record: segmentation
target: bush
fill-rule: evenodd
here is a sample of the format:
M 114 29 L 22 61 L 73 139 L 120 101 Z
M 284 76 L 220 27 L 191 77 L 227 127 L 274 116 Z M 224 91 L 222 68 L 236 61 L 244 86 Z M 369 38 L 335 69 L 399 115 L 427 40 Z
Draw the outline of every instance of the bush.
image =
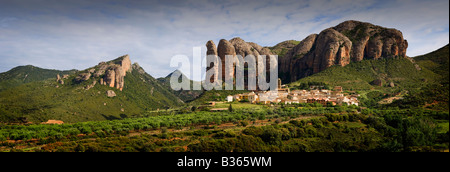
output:
M 248 122 L 246 121 L 240 121 L 240 125 L 244 127 L 246 127 L 248 124 Z
M 262 134 L 263 133 L 263 129 L 260 127 L 251 126 L 246 128 L 241 132 L 247 135 L 258 136 Z
M 281 143 L 283 133 L 280 130 L 276 129 L 272 126 L 266 126 L 268 127 L 264 127 L 263 133 L 260 136 L 261 139 L 265 142 L 272 145 L 281 145 L 282 141 Z

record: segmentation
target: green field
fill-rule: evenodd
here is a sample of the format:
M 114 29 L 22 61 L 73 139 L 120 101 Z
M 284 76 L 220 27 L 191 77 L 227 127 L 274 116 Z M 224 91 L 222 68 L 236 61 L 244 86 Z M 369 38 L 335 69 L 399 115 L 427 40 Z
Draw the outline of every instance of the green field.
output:
M 231 103 L 218 103 L 213 107 L 216 108 L 227 108 L 231 105 L 233 109 L 246 109 L 258 111 L 258 110 L 267 109 L 267 107 L 262 105 L 253 104 L 249 103 L 244 103 L 235 102 Z

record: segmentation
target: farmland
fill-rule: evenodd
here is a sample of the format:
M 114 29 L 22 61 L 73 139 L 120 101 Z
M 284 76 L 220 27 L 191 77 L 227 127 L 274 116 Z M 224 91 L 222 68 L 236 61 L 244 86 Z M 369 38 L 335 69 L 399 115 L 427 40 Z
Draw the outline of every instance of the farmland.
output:
M 186 152 L 218 152 L 230 151 L 237 152 L 273 152 L 286 151 L 290 152 L 367 151 L 444 151 L 448 149 L 448 125 L 448 113 L 436 113 L 430 110 L 414 111 L 395 109 L 388 110 L 362 109 L 356 106 L 337 106 L 323 107 L 313 104 L 305 106 L 300 104 L 290 105 L 254 105 L 246 103 L 231 103 L 232 111 L 211 112 L 185 107 L 177 109 L 148 112 L 141 117 L 120 119 L 120 120 L 83 122 L 70 124 L 53 125 L 31 124 L 22 125 L 2 124 L 0 128 L 1 151 L 41 151 L 96 152 L 115 151 L 138 152 L 163 152 L 167 151 Z M 230 103 L 224 103 L 216 106 L 230 107 Z

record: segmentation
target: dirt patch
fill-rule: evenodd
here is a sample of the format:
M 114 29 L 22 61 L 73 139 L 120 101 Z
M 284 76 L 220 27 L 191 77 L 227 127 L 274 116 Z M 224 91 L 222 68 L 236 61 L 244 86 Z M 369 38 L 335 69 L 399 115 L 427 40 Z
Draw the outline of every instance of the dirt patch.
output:
M 389 104 L 393 102 L 395 100 L 403 99 L 403 97 L 391 97 L 383 99 L 378 102 L 380 104 Z
M 48 120 L 47 122 L 43 122 L 40 124 L 59 124 L 57 125 L 62 124 L 64 123 L 64 122 L 60 120 Z

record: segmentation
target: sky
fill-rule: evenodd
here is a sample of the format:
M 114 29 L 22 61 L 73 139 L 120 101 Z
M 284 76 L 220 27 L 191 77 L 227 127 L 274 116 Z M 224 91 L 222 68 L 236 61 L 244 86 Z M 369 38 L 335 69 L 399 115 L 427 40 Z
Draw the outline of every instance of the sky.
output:
M 146 72 L 156 78 L 165 76 L 178 68 L 169 66 L 171 59 L 176 55 L 185 55 L 193 61 L 193 47 L 201 47 L 201 57 L 206 55 L 206 41 L 213 40 L 217 45 L 220 39 L 231 39 L 237 36 L 248 42 L 254 42 L 263 46 L 273 46 L 285 40 L 302 40 L 309 35 L 337 25 L 347 20 L 358 20 L 389 28 L 395 28 L 401 31 L 409 44 L 407 55 L 412 57 L 433 51 L 449 43 L 449 0 L 443 0 L 277 0 L 225 0 L 221 1 L 205 0 L 166 0 L 162 1 L 112 0 L 97 0 L 93 1 L 79 0 L 0 0 L 0 72 L 5 72 L 19 65 L 33 65 L 43 68 L 64 70 L 75 69 L 82 70 L 96 65 L 102 61 L 108 61 L 128 53 L 132 62 L 138 62 Z M 180 69 L 184 73 L 189 73 L 189 69 L 204 68 L 204 64 L 199 63 Z M 201 80 L 202 76 L 192 75 L 193 80 Z

